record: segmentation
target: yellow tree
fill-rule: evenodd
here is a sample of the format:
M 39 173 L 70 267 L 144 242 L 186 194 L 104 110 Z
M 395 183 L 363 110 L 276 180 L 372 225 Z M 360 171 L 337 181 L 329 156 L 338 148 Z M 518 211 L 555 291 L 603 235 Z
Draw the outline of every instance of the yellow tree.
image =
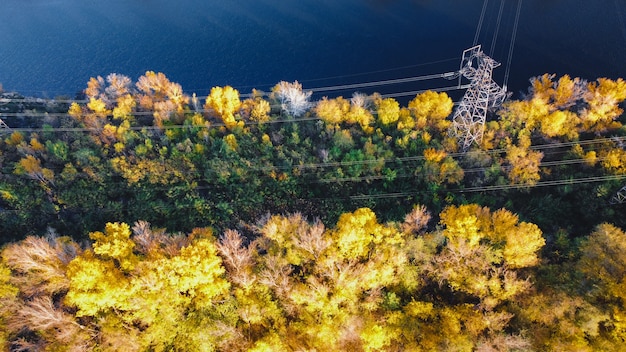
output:
M 374 132 L 374 128 L 371 126 L 374 121 L 374 117 L 370 109 L 370 97 L 364 94 L 358 93 L 354 93 L 350 101 L 350 109 L 346 117 L 346 121 L 351 124 L 358 123 L 361 127 L 365 133 L 370 134 Z
M 228 313 L 229 305 L 224 303 L 230 284 L 222 277 L 224 272 L 211 230 L 196 229 L 185 239 L 151 231 L 148 225 L 139 222 L 134 228 L 135 234 L 132 238 L 129 226 L 122 223 L 109 223 L 103 232 L 94 232 L 90 236 L 94 241 L 93 250 L 87 250 L 70 263 L 67 272 L 70 282 L 65 302 L 76 309 L 76 315 L 92 323 L 103 350 L 146 350 L 163 351 L 171 349 L 201 351 L 213 351 L 230 330 L 220 328 L 226 323 L 220 323 Z
M 573 293 L 560 290 L 555 287 L 548 287 L 544 285 L 541 289 L 531 290 L 525 294 L 516 302 L 519 306 L 516 316 L 517 323 L 521 329 L 527 329 L 534 332 L 529 336 L 533 350 L 550 351 L 582 351 L 586 352 L 599 351 L 620 351 L 624 349 L 624 344 L 604 337 L 603 328 L 611 317 L 599 307 L 587 301 L 581 296 Z
M 590 291 L 601 304 L 601 308 L 610 315 L 610 321 L 603 324 L 612 338 L 623 348 L 626 344 L 626 290 L 626 258 L 624 254 L 626 250 L 626 233 L 621 229 L 613 225 L 605 223 L 598 226 L 588 238 L 581 248 L 582 256 L 579 263 L 579 268 L 597 289 Z
M 380 124 L 385 125 L 390 125 L 397 122 L 399 118 L 400 110 L 399 103 L 395 99 L 391 98 L 380 98 L 375 100 L 376 109 L 377 115 L 377 120 Z
M 500 350 L 528 347 L 530 342 L 517 334 L 507 335 L 506 330 L 513 315 L 504 304 L 512 301 L 530 289 L 530 283 L 520 269 L 534 266 L 539 263 L 538 252 L 545 242 L 537 225 L 518 221 L 517 216 L 503 209 L 492 212 L 488 209 L 474 204 L 447 207 L 440 215 L 442 230 L 430 234 L 426 238 L 434 248 L 425 273 L 445 292 L 439 295 L 447 298 L 433 302 L 419 301 L 420 295 L 403 307 L 404 314 L 399 321 L 409 346 L 416 350 L 462 350 L 467 351 L 496 346 Z
M 416 95 L 417 96 L 408 103 L 408 108 L 416 122 L 416 129 L 422 129 L 429 127 L 434 131 L 442 133 L 441 132 L 447 131 L 451 123 L 450 121 L 445 119 L 452 113 L 453 105 L 452 99 L 444 92 L 439 93 L 431 91 L 426 91 L 426 92 Z
M 337 125 L 341 123 L 346 121 L 348 114 L 350 110 L 350 102 L 341 97 L 333 99 L 329 99 L 325 97 L 317 103 L 315 107 L 315 111 L 318 117 L 320 117 L 326 124 L 331 125 Z
M 156 73 L 152 71 L 147 71 L 145 75 L 141 76 L 136 84 L 136 86 L 139 91 L 139 104 L 143 109 L 154 112 L 155 125 L 162 126 L 163 121 L 170 120 L 171 116 L 181 118 L 185 107 L 189 100 L 187 96 L 183 94 L 182 88 L 179 84 L 171 82 L 163 73 Z
M 613 80 L 604 78 L 600 78 L 595 82 L 588 83 L 588 92 L 585 96 L 585 101 L 588 107 L 582 111 L 581 116 L 584 130 L 597 133 L 603 133 L 607 131 L 617 129 L 622 126 L 620 122 L 616 121 L 622 114 L 623 110 L 619 106 L 626 98 L 626 83 L 623 79 Z
M 505 159 L 506 163 L 505 169 L 511 184 L 526 186 L 534 186 L 540 179 L 540 170 L 539 166 L 543 157 L 543 152 L 535 151 L 530 149 L 530 141 L 528 137 L 522 135 L 520 138 L 520 145 L 509 145 L 506 149 L 506 155 Z
M 420 171 L 428 181 L 440 184 L 446 182 L 450 184 L 457 184 L 463 180 L 464 172 L 456 160 L 447 155 L 446 151 L 440 150 L 436 150 L 433 148 L 429 148 L 424 151 L 424 158 L 425 162 Z
M 519 278 L 516 269 L 529 267 L 539 264 L 538 252 L 545 243 L 541 231 L 536 225 L 519 221 L 517 216 L 503 209 L 494 212 L 476 205 L 449 206 L 440 215 L 443 228 L 442 234 L 447 240 L 444 249 L 434 260 L 435 265 L 432 274 L 440 282 L 445 282 L 452 290 L 464 292 L 479 298 L 483 309 L 492 310 L 502 302 L 522 293 L 529 288 L 529 282 Z
M 207 98 L 205 104 L 205 109 L 209 110 L 214 116 L 221 118 L 221 119 L 228 129 L 232 129 L 239 124 L 235 119 L 235 115 L 239 110 L 241 106 L 241 102 L 239 98 L 239 92 L 230 86 L 224 87 L 212 87 L 210 94 Z
M 552 111 L 559 110 L 563 110 L 571 107 L 584 98 L 587 89 L 585 81 L 579 78 L 572 78 L 568 75 L 564 75 L 554 82 L 555 74 L 545 74 L 531 79 L 531 87 L 530 91 L 533 97 L 550 104 Z
M 31 178 L 38 181 L 43 185 L 47 187 L 54 184 L 54 172 L 47 168 L 42 167 L 39 159 L 31 155 L 28 155 L 19 161 L 15 168 L 15 173 L 19 175 L 26 174 Z
M 11 333 L 7 326 L 7 319 L 9 319 L 16 314 L 18 305 L 17 298 L 18 289 L 10 283 L 11 279 L 11 271 L 5 264 L 4 260 L 0 260 L 0 349 L 9 350 L 9 336 Z
M 268 101 L 262 98 L 262 93 L 254 89 L 253 88 L 252 98 L 247 99 L 242 102 L 241 106 L 242 114 L 252 121 L 261 123 L 269 121 L 270 117 L 271 107 Z
M 309 223 L 300 215 L 271 217 L 260 229 L 261 237 L 247 247 L 243 247 L 240 235 L 230 232 L 221 240 L 220 251 L 224 256 L 228 274 L 236 284 L 234 293 L 240 305 L 239 312 L 244 336 L 249 336 L 249 341 L 243 345 L 253 346 L 253 350 L 265 350 L 274 343 L 276 348 L 284 350 L 340 350 L 371 351 L 389 348 L 399 333 L 394 326 L 386 323 L 389 318 L 380 313 L 385 297 L 384 288 L 402 282 L 406 266 L 408 258 L 402 251 L 405 236 L 393 226 L 379 224 L 372 210 L 364 208 L 341 216 L 335 228 L 327 231 L 320 222 Z
M 551 113 L 540 120 L 540 130 L 546 137 L 558 137 L 565 136 L 570 140 L 574 140 L 578 138 L 578 127 L 580 123 L 580 119 L 576 113 L 569 111 L 558 110 Z

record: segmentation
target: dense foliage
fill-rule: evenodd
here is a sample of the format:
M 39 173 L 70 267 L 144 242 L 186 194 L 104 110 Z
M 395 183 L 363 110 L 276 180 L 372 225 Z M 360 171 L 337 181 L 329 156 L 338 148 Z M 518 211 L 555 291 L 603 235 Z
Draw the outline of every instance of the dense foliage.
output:
M 255 91 L 244 101 L 232 87 L 214 87 L 203 104 L 196 96 L 188 97 L 161 73 L 148 72 L 133 85 L 129 78 L 115 74 L 90 80 L 84 104 L 73 103 L 66 114 L 27 112 L 4 120 L 13 128 L 0 139 L 0 205 L 1 237 L 6 241 L 44 233 L 48 227 L 78 238 L 108 222 L 145 220 L 171 231 L 189 231 L 198 225 L 223 229 L 254 221 L 265 213 L 282 214 L 298 212 L 334 223 L 342 213 L 368 206 L 386 220 L 398 220 L 416 204 L 424 204 L 437 213 L 449 204 L 476 203 L 509 209 L 552 233 L 562 228 L 579 236 L 588 232 L 602 220 L 624 226 L 623 208 L 607 206 L 611 198 L 622 185 L 626 167 L 620 104 L 626 97 L 626 82 L 603 79 L 590 83 L 565 76 L 557 80 L 548 75 L 534 79 L 528 96 L 524 100 L 508 102 L 487 124 L 482 144 L 462 153 L 449 133 L 452 101 L 445 93 L 426 92 L 418 95 L 403 108 L 394 99 L 356 94 L 351 99 L 333 98 L 312 103 L 298 83 L 280 82 L 269 95 Z
M 85 91 L 85 102 L 74 102 L 66 113 L 26 111 L 7 121 L 11 129 L 0 138 L 0 235 L 5 243 L 0 264 L 0 342 L 14 350 L 247 350 L 390 351 L 484 350 L 623 350 L 626 337 L 623 285 L 626 274 L 624 204 L 610 204 L 626 178 L 625 130 L 620 105 L 626 98 L 626 81 L 603 79 L 588 83 L 574 77 L 537 76 L 524 100 L 511 100 L 489 117 L 481 144 L 462 152 L 450 131 L 453 102 L 445 93 L 423 92 L 403 107 L 395 100 L 378 95 L 326 98 L 314 103 L 298 83 L 281 82 L 268 94 L 255 91 L 244 99 L 231 87 L 215 87 L 204 101 L 184 94 L 181 87 L 160 73 L 148 72 L 135 83 L 121 75 L 93 78 Z
M 305 351 L 475 351 L 619 351 L 625 349 L 624 296 L 626 233 L 610 224 L 602 224 L 584 241 L 577 259 L 556 266 L 543 264 L 540 252 L 545 243 L 541 230 L 534 224 L 523 222 L 506 209 L 493 211 L 473 204 L 445 207 L 437 230 L 427 231 L 431 216 L 424 206 L 417 206 L 402 222 L 381 224 L 370 209 L 364 208 L 341 215 L 335 227 L 327 229 L 320 221 L 308 222 L 301 214 L 267 217 L 254 226 L 258 237 L 250 243 L 236 230 L 229 230 L 217 235 L 207 228 L 196 228 L 189 234 L 168 234 L 141 221 L 131 227 L 124 223 L 108 223 L 103 232 L 90 232 L 91 244 L 86 249 L 69 238 L 50 233 L 45 237 L 30 237 L 4 247 L 0 271 L 0 342 L 14 350 L 80 351 Z

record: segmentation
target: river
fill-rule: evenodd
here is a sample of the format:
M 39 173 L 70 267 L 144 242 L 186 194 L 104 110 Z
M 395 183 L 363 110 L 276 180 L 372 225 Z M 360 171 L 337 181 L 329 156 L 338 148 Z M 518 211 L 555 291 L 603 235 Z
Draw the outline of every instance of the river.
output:
M 247 93 L 254 87 L 266 90 L 281 80 L 298 80 L 307 88 L 311 88 L 398 78 L 458 70 L 461 52 L 473 44 L 484 0 L 202 0 L 3 0 L 0 9 L 0 81 L 5 89 L 38 96 L 72 95 L 85 88 L 89 77 L 115 72 L 127 75 L 135 80 L 147 70 L 164 72 L 171 80 L 180 83 L 187 93 L 205 94 L 215 85 L 231 85 Z M 626 77 L 626 2 L 618 0 L 524 0 L 510 70 L 509 89 L 519 96 L 527 89 L 529 77 L 545 73 L 568 74 L 589 79 Z M 504 64 L 494 71 L 494 77 L 501 85 L 510 47 L 517 0 L 506 1 L 498 28 L 499 0 L 490 0 L 487 6 L 479 38 L 485 52 Z M 380 87 L 383 92 L 389 93 L 446 86 L 451 82 L 430 81 L 417 84 Z M 348 96 L 353 92 L 334 92 Z M 497 28 L 498 37 L 493 40 Z

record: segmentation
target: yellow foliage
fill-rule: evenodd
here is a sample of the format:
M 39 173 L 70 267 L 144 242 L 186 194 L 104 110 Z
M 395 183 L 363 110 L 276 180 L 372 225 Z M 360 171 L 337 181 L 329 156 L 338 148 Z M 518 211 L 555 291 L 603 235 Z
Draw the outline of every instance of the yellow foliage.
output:
M 193 164 L 188 163 L 184 164 L 184 168 L 180 166 L 175 167 L 170 164 L 157 159 L 149 158 L 139 158 L 121 156 L 110 159 L 112 169 L 119 173 L 127 180 L 129 184 L 137 183 L 145 179 L 152 184 L 166 184 L 174 180 L 184 179 L 184 172 L 190 172 L 194 170 Z
M 622 302 L 626 303 L 626 292 L 623 286 L 626 281 L 626 257 L 622 256 L 626 249 L 626 233 L 621 229 L 611 224 L 604 223 L 596 227 L 595 231 L 591 234 L 582 248 L 582 257 L 580 261 L 580 269 L 589 277 L 600 282 L 605 290 L 612 296 L 619 298 Z
M 123 152 L 125 148 L 125 145 L 123 143 L 119 142 L 118 142 L 114 144 L 114 149 L 117 154 L 118 152 L 118 154 Z
M 551 97 L 554 93 L 554 82 L 551 80 L 556 76 L 547 73 L 543 75 L 532 79 L 531 82 L 532 92 L 534 96 L 544 101 L 548 102 Z
M 365 258 L 370 252 L 370 248 L 371 244 L 380 244 L 383 240 L 390 244 L 399 244 L 403 242 L 401 235 L 397 232 L 391 229 L 378 224 L 375 214 L 369 208 L 361 208 L 352 213 L 346 213 L 341 215 L 333 232 L 332 236 L 337 246 L 341 258 L 354 259 Z
M 83 111 L 80 105 L 75 102 L 73 102 L 70 106 L 69 110 L 68 111 L 69 115 L 78 120 L 80 120 L 82 116 L 83 112 Z
M 49 184 L 54 182 L 54 174 L 52 170 L 45 168 L 41 168 L 41 163 L 38 159 L 31 155 L 28 155 L 24 158 L 20 159 L 19 163 L 15 167 L 15 173 L 19 175 L 26 174 L 30 177 L 41 182 L 43 184 Z
M 90 98 L 90 100 L 87 106 L 91 111 L 97 114 L 102 115 L 106 115 L 110 114 L 110 112 L 107 108 L 105 102 L 100 99 L 92 98 Z
M 368 134 L 372 134 L 374 130 L 371 125 L 374 121 L 374 118 L 370 111 L 363 107 L 359 106 L 352 105 L 346 117 L 346 122 L 351 123 L 358 123 L 361 127 L 364 132 Z
M 99 137 L 102 142 L 106 145 L 111 145 L 117 142 L 118 141 L 117 136 L 117 127 L 113 125 L 109 124 L 105 124 L 101 132 Z
M 270 333 L 262 339 L 256 342 L 252 348 L 247 351 L 250 352 L 267 352 L 284 351 L 289 349 L 284 345 L 283 341 L 280 336 L 275 333 Z
M 17 131 L 16 131 L 12 133 L 11 134 L 5 141 L 8 145 L 15 146 L 16 146 L 23 142 L 24 138 L 23 134 L 21 132 Z
M 461 241 L 467 242 L 470 248 L 478 246 L 479 242 L 489 232 L 489 210 L 486 208 L 482 208 L 475 204 L 457 207 L 451 206 L 446 208 L 440 215 L 440 222 L 446 226 L 444 233 L 448 240 L 455 244 Z
M 339 124 L 347 121 L 350 110 L 350 102 L 341 97 L 333 99 L 329 99 L 325 97 L 320 101 L 318 102 L 315 108 L 315 111 L 318 117 L 319 117 L 327 124 Z
M 10 284 L 11 270 L 5 265 L 4 261 L 0 260 L 0 348 L 7 350 L 10 350 L 7 342 L 10 332 L 5 325 L 5 320 L 11 316 L 13 312 L 11 312 L 12 304 L 17 296 L 18 290 L 16 287 Z
M 601 161 L 600 163 L 605 169 L 613 174 L 622 175 L 626 175 L 626 151 L 620 148 L 615 148 L 607 150 L 600 150 L 599 155 Z
M 506 264 L 512 268 L 518 268 L 532 266 L 538 263 L 537 253 L 543 246 L 545 242 L 540 229 L 536 225 L 524 222 L 519 223 L 518 217 L 507 210 L 503 209 L 490 213 L 488 209 L 473 205 L 453 206 L 446 208 L 441 214 L 441 223 L 445 225 L 444 235 L 454 243 L 460 240 L 466 241 L 470 248 L 476 248 L 484 238 L 497 245 L 504 243 L 503 258 Z
M 237 151 L 238 149 L 238 145 L 236 137 L 234 134 L 229 134 L 224 137 L 224 141 L 228 148 L 233 151 Z
M 87 250 L 80 256 L 74 259 L 69 265 L 67 271 L 67 275 L 70 280 L 70 287 L 65 299 L 66 303 L 77 308 L 76 317 L 87 316 L 94 316 L 112 309 L 124 311 L 130 309 L 132 305 L 129 299 L 136 293 L 131 292 L 128 280 L 116 266 L 114 262 L 110 260 L 102 260 L 96 256 L 91 250 Z
M 621 78 L 616 81 L 604 78 L 600 78 L 595 82 L 588 83 L 588 93 L 584 98 L 589 107 L 584 110 L 581 116 L 583 123 L 583 128 L 588 131 L 599 133 L 614 129 L 620 128 L 621 124 L 615 120 L 624 112 L 618 105 L 626 99 L 626 82 Z
M 179 255 L 172 258 L 160 260 L 155 267 L 159 280 L 163 281 L 170 287 L 183 295 L 190 296 L 198 307 L 210 307 L 213 299 L 227 293 L 231 285 L 223 277 L 225 270 L 222 265 L 222 261 L 217 254 L 217 249 L 213 240 L 204 238 L 192 242 L 191 245 L 181 248 Z
M 130 238 L 130 226 L 124 223 L 107 223 L 105 227 L 105 232 L 93 232 L 88 235 L 94 241 L 93 246 L 93 250 L 95 254 L 99 255 L 103 258 L 115 259 L 123 270 L 131 270 L 136 263 L 137 259 L 132 252 L 136 244 Z
M 438 163 L 442 161 L 447 155 L 447 153 L 443 150 L 437 150 L 433 148 L 429 148 L 424 151 L 424 158 L 426 161 Z
M 531 130 L 535 128 L 544 118 L 550 114 L 550 106 L 547 100 L 534 96 L 531 100 L 519 101 L 515 101 L 505 104 L 505 108 L 502 115 L 506 123 L 510 123 L 513 129 L 524 129 Z
M 112 114 L 113 114 L 114 119 L 119 119 L 126 120 L 130 119 L 134 108 L 136 107 L 136 101 L 134 97 L 129 94 L 121 96 L 117 99 L 117 106 L 113 110 Z
M 206 99 L 205 108 L 214 112 L 217 116 L 221 118 L 227 128 L 231 129 L 238 125 L 234 115 L 239 109 L 241 106 L 241 102 L 239 98 L 239 92 L 230 86 L 224 87 L 212 87 L 210 94 Z
M 500 209 L 492 214 L 494 237 L 505 241 L 503 253 L 504 259 L 508 266 L 512 268 L 520 268 L 534 266 L 538 264 L 537 252 L 545 245 L 545 240 L 540 229 L 534 224 L 524 222 L 518 223 L 518 216 L 506 210 Z
M 540 172 L 539 166 L 543 157 L 543 153 L 522 147 L 515 146 L 511 146 L 507 148 L 506 160 L 508 164 L 507 173 L 511 184 L 515 184 L 527 186 L 534 186 L 540 179 L 539 170 Z
M 452 99 L 444 92 L 439 93 L 431 91 L 427 91 L 417 95 L 414 99 L 409 102 L 408 107 L 416 121 L 416 128 L 421 129 L 430 126 L 437 131 L 442 132 L 447 130 L 451 122 L 445 119 L 452 113 L 453 105 Z
M 268 134 L 263 134 L 262 139 L 263 144 L 270 146 L 274 146 L 273 145 L 271 141 L 271 139 Z
M 455 159 L 448 157 L 446 152 L 443 150 L 437 150 L 433 148 L 429 148 L 424 151 L 424 158 L 426 162 L 421 170 L 429 181 L 440 184 L 444 182 L 451 183 L 458 183 L 464 178 L 464 172 Z
M 36 136 L 35 136 L 31 138 L 30 143 L 30 147 L 35 151 L 41 151 L 45 150 L 45 146 L 41 143 L 38 140 Z
M 252 121 L 259 122 L 265 122 L 269 121 L 271 108 L 269 102 L 259 97 L 254 99 L 246 99 L 242 104 L 242 108 L 247 114 Z
M 542 133 L 549 137 L 556 137 L 565 136 L 572 140 L 577 138 L 578 136 L 577 128 L 580 120 L 575 113 L 568 111 L 557 110 L 546 116 L 540 121 L 540 128 Z
M 383 350 L 383 348 L 391 344 L 392 335 L 390 336 L 388 329 L 377 324 L 366 328 L 361 332 L 360 336 L 363 342 L 363 347 L 364 351 L 378 351 Z
M 536 225 L 522 222 L 518 224 L 518 217 L 503 209 L 493 213 L 472 203 L 471 205 L 453 206 L 448 207 L 440 214 L 441 222 L 445 227 L 442 233 L 447 239 L 445 249 L 434 258 L 433 275 L 439 280 L 443 280 L 455 290 L 459 290 L 478 297 L 485 308 L 492 309 L 501 302 L 528 290 L 529 282 L 518 279 L 515 269 L 531 266 L 538 264 L 537 253 L 545 243 L 540 230 Z
M 583 97 L 579 88 L 581 81 L 578 77 L 573 79 L 568 75 L 564 75 L 559 79 L 553 92 L 552 100 L 554 105 L 558 108 L 563 108 L 568 107 L 574 104 L 576 100 L 580 99 Z
M 395 99 L 391 98 L 386 98 L 384 99 L 380 99 L 376 101 L 377 113 L 377 121 L 384 125 L 389 125 L 397 122 L 399 118 L 400 110 L 399 103 Z
M 397 129 L 401 131 L 405 131 L 405 133 L 407 133 L 415 127 L 415 121 L 411 115 L 409 110 L 405 108 L 401 108 L 397 126 Z

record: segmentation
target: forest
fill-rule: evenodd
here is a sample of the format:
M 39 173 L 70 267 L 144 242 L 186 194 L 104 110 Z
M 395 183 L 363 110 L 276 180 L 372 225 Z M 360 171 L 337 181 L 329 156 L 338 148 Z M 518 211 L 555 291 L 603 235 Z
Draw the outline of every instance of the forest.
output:
M 377 94 L 313 99 L 298 82 L 280 82 L 269 92 L 242 94 L 232 87 L 214 87 L 207 97 L 190 96 L 162 73 L 148 72 L 135 82 L 119 73 L 90 79 L 81 100 L 39 103 L 4 93 L 0 102 L 7 128 L 0 129 L 0 239 L 0 345 L 11 351 L 614 351 L 626 349 L 626 208 L 623 190 L 626 180 L 625 80 L 600 78 L 594 81 L 548 74 L 531 79 L 527 94 L 490 112 L 479 143 L 464 151 L 452 129 L 453 100 L 443 92 L 423 91 L 403 106 L 397 100 Z

